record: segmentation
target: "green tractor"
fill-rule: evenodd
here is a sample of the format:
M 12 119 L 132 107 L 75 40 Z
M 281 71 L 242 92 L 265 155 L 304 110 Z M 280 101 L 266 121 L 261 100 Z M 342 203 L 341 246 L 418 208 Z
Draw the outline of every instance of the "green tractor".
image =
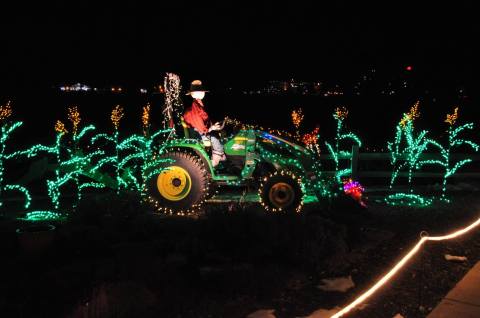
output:
M 173 213 L 189 213 L 201 206 L 218 189 L 247 187 L 258 191 L 260 202 L 268 211 L 300 212 L 306 195 L 320 195 L 321 189 L 319 177 L 318 161 L 312 152 L 304 147 L 284 138 L 262 131 L 251 129 L 240 129 L 222 138 L 227 158 L 228 169 L 222 171 L 213 167 L 210 158 L 211 145 L 195 138 L 191 138 L 192 132 L 182 120 L 183 132 L 182 138 L 175 139 L 168 141 L 162 156 L 169 159 L 170 164 L 165 164 L 163 171 L 153 177 L 148 183 L 148 189 L 150 200 L 160 209 Z

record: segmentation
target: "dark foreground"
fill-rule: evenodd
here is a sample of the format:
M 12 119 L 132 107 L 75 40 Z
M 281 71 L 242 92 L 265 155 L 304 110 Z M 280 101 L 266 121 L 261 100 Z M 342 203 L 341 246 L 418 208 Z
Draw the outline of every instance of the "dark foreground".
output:
M 19 244 L 15 229 L 25 225 L 17 221 L 0 220 L 0 317 L 243 317 L 259 309 L 275 309 L 275 317 L 307 316 L 318 309 L 345 305 L 394 264 L 417 239 L 421 230 L 427 230 L 431 235 L 442 234 L 468 223 L 480 215 L 480 199 L 476 193 L 457 195 L 456 203 L 423 209 L 392 208 L 371 201 L 369 211 L 361 210 L 349 202 L 338 203 L 329 210 L 310 204 L 301 215 L 279 215 L 265 214 L 254 205 L 245 207 L 218 205 L 209 207 L 207 213 L 197 218 L 160 217 L 126 199 L 109 200 L 102 198 L 87 201 L 70 221 L 57 225 L 54 240 L 46 250 L 33 253 Z M 368 301 L 367 306 L 349 317 L 393 317 L 397 312 L 407 317 L 424 317 L 480 257 L 480 230 L 449 242 L 430 243 L 396 279 Z M 321 279 L 350 275 L 357 286 L 345 293 L 320 291 L 317 287 Z M 456 263 L 444 261 L 444 254 L 467 256 L 468 262 Z

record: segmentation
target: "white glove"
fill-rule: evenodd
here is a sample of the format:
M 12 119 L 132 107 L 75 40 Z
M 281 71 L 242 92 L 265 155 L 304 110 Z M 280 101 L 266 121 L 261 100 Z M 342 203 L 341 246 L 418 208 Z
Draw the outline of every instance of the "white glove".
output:
M 213 131 L 217 131 L 222 129 L 223 128 L 220 124 L 220 123 L 217 122 L 208 129 L 209 132 Z

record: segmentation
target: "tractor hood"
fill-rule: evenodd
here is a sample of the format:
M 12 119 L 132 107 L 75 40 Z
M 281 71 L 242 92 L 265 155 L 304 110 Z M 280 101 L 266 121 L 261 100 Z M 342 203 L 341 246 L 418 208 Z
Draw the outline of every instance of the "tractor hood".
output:
M 287 140 L 283 138 L 266 132 L 258 131 L 257 136 L 271 141 L 276 144 L 294 148 L 296 150 L 301 152 L 305 154 L 309 154 L 306 148 L 295 143 Z

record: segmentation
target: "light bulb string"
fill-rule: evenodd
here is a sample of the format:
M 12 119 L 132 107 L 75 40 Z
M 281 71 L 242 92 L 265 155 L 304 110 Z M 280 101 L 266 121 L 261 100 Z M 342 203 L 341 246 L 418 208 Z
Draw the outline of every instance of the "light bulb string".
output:
M 399 270 L 403 268 L 406 264 L 420 249 L 427 241 L 440 241 L 449 240 L 463 235 L 480 225 L 480 216 L 476 221 L 465 227 L 452 233 L 441 236 L 429 236 L 427 232 L 423 231 L 420 234 L 420 239 L 414 246 L 402 259 L 371 287 L 349 304 L 333 315 L 329 318 L 338 318 L 343 316 L 362 303 L 371 296 L 394 276 Z

